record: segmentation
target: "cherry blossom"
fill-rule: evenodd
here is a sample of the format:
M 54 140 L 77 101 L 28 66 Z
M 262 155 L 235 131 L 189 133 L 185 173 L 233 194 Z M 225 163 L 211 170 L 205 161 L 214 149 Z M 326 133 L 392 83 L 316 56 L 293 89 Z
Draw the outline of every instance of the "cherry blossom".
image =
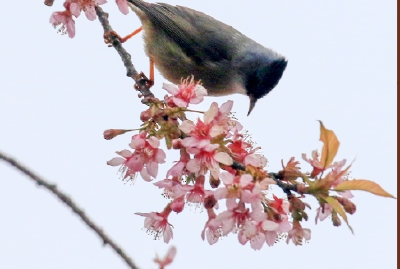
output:
M 207 90 L 197 82 L 194 81 L 194 77 L 192 76 L 186 79 L 182 80 L 181 84 L 177 85 L 164 83 L 162 88 L 164 89 L 173 96 L 172 100 L 175 105 L 179 107 L 188 107 L 189 103 L 194 104 L 198 104 L 203 101 L 204 98 L 207 94 Z
M 158 264 L 160 269 L 164 269 L 166 265 L 168 265 L 172 263 L 174 258 L 175 258 L 177 252 L 176 247 L 172 246 L 171 246 L 168 251 L 166 255 L 165 255 L 163 259 L 160 259 L 157 254 L 156 258 L 153 261 Z
M 164 242 L 167 243 L 173 238 L 173 233 L 171 227 L 172 226 L 168 221 L 168 217 L 171 211 L 171 209 L 168 205 L 164 211 L 160 213 L 155 212 L 147 213 L 136 213 L 134 214 L 139 215 L 145 217 L 144 223 L 144 227 L 151 233 L 154 234 L 155 239 L 159 239 L 162 235 L 163 236 Z
M 324 167 L 323 163 L 322 165 L 319 159 L 319 155 L 317 150 L 313 150 L 312 153 L 312 159 L 307 159 L 306 153 L 305 155 L 303 152 L 302 156 L 303 160 L 304 160 L 309 163 L 313 166 L 313 170 L 311 174 L 311 177 L 314 177 L 320 174 L 321 172 L 330 167 L 331 166 L 325 167 Z
M 310 240 L 311 238 L 311 230 L 306 228 L 302 228 L 299 222 L 298 221 L 294 221 L 296 222 L 293 222 L 293 229 L 288 232 L 287 243 L 289 243 L 290 239 L 296 245 L 301 245 L 304 237 L 305 240 Z
M 140 134 L 133 136 L 131 143 L 128 145 L 135 150 L 133 153 L 128 150 L 123 150 L 116 153 L 122 157 L 116 157 L 107 162 L 107 164 L 113 166 L 117 166 L 121 165 L 120 169 L 122 173 L 125 173 L 123 177 L 125 178 L 130 177 L 134 177 L 138 171 L 144 180 L 150 181 L 157 176 L 158 172 L 158 163 L 164 163 L 166 156 L 163 150 L 158 148 L 160 144 L 159 140 L 156 137 L 152 136 L 146 139 L 146 132 L 141 132 Z
M 58 32 L 60 32 L 63 34 L 68 33 L 69 38 L 73 38 L 75 35 L 75 22 L 72 17 L 73 14 L 70 9 L 70 3 L 66 2 L 65 1 L 64 6 L 66 10 L 62 12 L 53 12 L 50 18 L 50 22 L 54 27 L 55 28 L 61 24 L 62 24 L 61 28 L 59 28 Z
M 213 209 L 211 208 L 212 209 L 207 209 L 208 217 L 209 218 L 205 225 L 205 226 L 201 234 L 201 237 L 204 241 L 206 237 L 208 242 L 211 245 L 215 244 L 219 239 L 222 235 L 222 231 L 221 227 L 222 223 L 223 222 L 215 221 L 216 215 Z

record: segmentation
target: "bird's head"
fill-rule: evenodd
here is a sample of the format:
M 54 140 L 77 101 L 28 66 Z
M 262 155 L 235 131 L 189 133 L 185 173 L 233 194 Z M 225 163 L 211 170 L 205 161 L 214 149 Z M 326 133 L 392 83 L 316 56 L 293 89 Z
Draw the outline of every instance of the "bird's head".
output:
M 244 80 L 244 84 L 246 91 L 246 95 L 248 95 L 250 99 L 250 105 L 248 115 L 250 115 L 251 111 L 254 109 L 256 102 L 270 92 L 278 83 L 282 76 L 285 69 L 287 65 L 287 60 L 282 56 L 278 55 L 274 53 L 264 54 L 258 54 L 251 53 L 247 54 L 242 64 L 241 69 Z

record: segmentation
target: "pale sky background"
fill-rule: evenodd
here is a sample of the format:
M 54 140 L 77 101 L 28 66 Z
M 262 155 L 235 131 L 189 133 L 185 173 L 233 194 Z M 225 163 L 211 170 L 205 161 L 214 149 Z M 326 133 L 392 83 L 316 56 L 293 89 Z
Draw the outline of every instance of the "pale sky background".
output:
M 20 2 L 3 1 L 0 21 L 2 36 L 0 60 L 1 81 L 0 100 L 0 150 L 13 156 L 71 196 L 134 260 L 140 268 L 158 268 L 152 261 L 156 252 L 163 256 L 169 247 L 162 240 L 156 241 L 142 229 L 144 218 L 133 213 L 161 211 L 167 202 L 156 187 L 138 178 L 134 185 L 122 183 L 116 169 L 106 165 L 106 161 L 115 157 L 114 151 L 127 148 L 131 135 L 125 135 L 110 141 L 103 140 L 102 131 L 111 128 L 134 128 L 139 126 L 139 112 L 145 109 L 132 87 L 134 82 L 125 76 L 125 69 L 116 51 L 103 43 L 103 31 L 98 21 L 89 22 L 83 14 L 76 21 L 76 35 L 74 40 L 56 33 L 48 21 L 52 12 L 62 10 L 62 1 L 57 1 L 51 9 L 40 0 Z M 292 155 L 301 160 L 301 154 L 320 148 L 318 120 L 322 120 L 327 128 L 334 130 L 341 143 L 337 159 L 356 160 L 351 170 L 353 178 L 373 180 L 397 197 L 396 122 L 396 1 L 210 1 L 170 0 L 170 4 L 184 5 L 204 12 L 234 27 L 261 44 L 275 50 L 288 58 L 288 66 L 278 86 L 265 98 L 260 101 L 250 117 L 246 117 L 249 101 L 241 95 L 208 99 L 195 109 L 206 110 L 213 100 L 222 103 L 229 99 L 234 101 L 236 116 L 249 131 L 269 161 L 268 171 L 279 171 L 281 159 L 287 162 Z M 170 242 L 179 250 L 171 268 L 289 268 L 378 268 L 387 269 L 396 268 L 397 204 L 395 200 L 354 191 L 357 212 L 348 219 L 355 232 L 353 236 L 346 226 L 333 227 L 329 218 L 315 227 L 314 220 L 317 202 L 308 198 L 313 210 L 307 211 L 311 219 L 302 225 L 312 229 L 311 241 L 301 247 L 283 242 L 257 251 L 239 244 L 236 235 L 231 235 L 212 246 L 199 238 L 208 214 L 192 207 L 178 215 L 174 213 L 168 218 L 174 226 L 174 239 Z M 100 239 L 48 191 L 39 187 L 4 163 L 0 163 L 0 268 L 70 269 L 75 268 L 127 268 L 109 247 L 103 247 Z M 110 13 L 110 21 L 115 30 L 123 36 L 141 25 L 132 11 L 126 17 L 118 11 L 114 0 L 102 7 Z M 137 36 L 125 44 L 138 70 L 148 71 L 148 61 L 144 54 L 141 37 Z M 177 156 L 168 154 L 167 163 L 161 166 L 157 180 L 161 180 Z M 165 79 L 158 75 L 153 90 L 160 98 L 166 93 L 160 88 Z M 302 171 L 311 170 L 307 165 Z

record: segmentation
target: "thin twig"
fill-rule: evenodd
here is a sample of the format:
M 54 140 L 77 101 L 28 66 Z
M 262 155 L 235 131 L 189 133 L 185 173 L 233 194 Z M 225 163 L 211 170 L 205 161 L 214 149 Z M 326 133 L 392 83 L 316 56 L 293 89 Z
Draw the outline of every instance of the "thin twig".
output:
M 102 240 L 104 245 L 110 245 L 113 250 L 123 259 L 130 268 L 135 269 L 139 268 L 134 264 L 132 260 L 117 244 L 113 242 L 110 237 L 105 234 L 102 229 L 95 224 L 83 211 L 70 197 L 58 190 L 57 185 L 49 183 L 21 164 L 17 161 L 10 157 L 0 152 L 0 159 L 4 160 L 4 161 L 23 173 L 38 184 L 39 186 L 43 186 L 54 194 L 63 202 L 87 224 Z
M 100 22 L 102 26 L 104 31 L 104 35 L 108 40 L 112 46 L 116 49 L 122 60 L 127 71 L 127 76 L 133 78 L 136 84 L 135 87 L 136 90 L 140 91 L 144 99 L 151 97 L 154 98 L 153 93 L 149 90 L 153 83 L 142 73 L 138 73 L 133 64 L 131 60 L 131 55 L 124 49 L 120 40 L 118 36 L 112 33 L 115 33 L 109 23 L 108 18 L 108 13 L 104 12 L 101 7 L 97 6 L 96 5 L 95 10 Z

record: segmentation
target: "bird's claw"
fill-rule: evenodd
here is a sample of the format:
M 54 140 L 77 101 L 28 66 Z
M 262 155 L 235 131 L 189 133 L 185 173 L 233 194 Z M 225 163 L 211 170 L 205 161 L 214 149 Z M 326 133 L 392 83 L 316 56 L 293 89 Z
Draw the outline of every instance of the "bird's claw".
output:
M 124 42 L 122 38 L 114 31 L 112 30 L 113 31 L 108 31 L 104 33 L 103 38 L 104 38 L 104 42 L 109 46 L 107 47 L 112 47 L 116 39 L 122 43 Z

